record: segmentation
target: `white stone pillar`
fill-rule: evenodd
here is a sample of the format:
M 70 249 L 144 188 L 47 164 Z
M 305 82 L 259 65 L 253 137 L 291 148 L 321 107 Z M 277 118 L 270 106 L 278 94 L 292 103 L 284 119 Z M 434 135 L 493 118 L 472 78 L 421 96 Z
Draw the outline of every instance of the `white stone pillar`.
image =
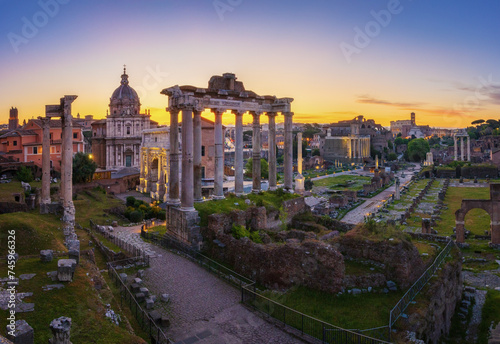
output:
M 253 121 L 252 148 L 252 181 L 253 179 L 252 192 L 255 193 L 259 193 L 261 190 L 261 141 L 260 118 L 261 112 L 251 112 L 253 117 Z
M 454 160 L 457 161 L 458 159 L 457 138 L 454 134 L 453 138 L 454 140 Z
M 464 137 L 462 137 L 464 136 L 460 137 L 461 144 L 460 153 L 461 157 L 461 161 L 464 161 Z
M 471 139 L 469 135 L 467 138 L 467 159 L 470 163 L 471 159 L 471 146 L 470 141 Z
M 71 104 L 78 96 L 66 96 L 63 98 L 64 112 L 62 118 L 63 147 L 64 151 L 64 160 L 62 163 L 64 166 L 64 187 L 63 191 L 64 195 L 64 205 L 63 222 L 69 223 L 74 225 L 75 219 L 75 209 L 72 198 L 73 197 L 72 188 L 72 179 L 73 143 L 72 121 L 71 108 Z
M 169 190 L 169 198 L 167 202 L 171 205 L 176 206 L 180 206 L 179 191 L 179 160 L 180 156 L 179 151 L 179 133 L 178 122 L 179 108 L 169 108 L 168 110 L 170 113 L 170 131 L 169 135 L 170 145 L 170 167 L 169 184 L 168 188 Z
M 358 141 L 358 150 L 359 158 L 362 158 L 363 154 L 362 156 L 362 139 L 360 138 L 356 140 Z
M 219 110 L 212 110 L 215 114 L 214 132 L 215 148 L 215 159 L 214 186 L 214 190 L 213 199 L 224 199 L 223 186 L 224 167 L 223 144 L 223 140 L 222 117 L 223 111 Z
M 235 192 L 236 196 L 241 196 L 244 194 L 243 171 L 243 123 L 242 121 L 244 112 L 240 112 L 236 111 L 235 114 Z
M 284 117 L 285 137 L 285 145 L 284 149 L 285 153 L 284 158 L 284 190 L 288 192 L 293 192 L 293 137 L 292 133 L 293 119 L 293 112 L 283 112 Z
M 276 113 L 272 112 L 267 113 L 269 121 L 268 135 L 269 159 L 268 164 L 269 162 L 269 190 L 274 191 L 277 187 L 277 173 L 276 150 L 276 123 L 275 121 L 276 117 Z
M 193 123 L 193 163 L 194 185 L 194 202 L 203 202 L 202 193 L 202 137 L 201 114 L 201 109 L 195 109 L 193 113 L 194 114 Z
M 181 201 L 181 209 L 185 211 L 194 211 L 193 177 L 193 106 L 189 104 L 185 104 L 182 108 L 182 158 Z
M 50 193 L 50 118 L 44 117 L 45 118 L 39 117 L 42 123 L 43 134 L 42 149 L 42 185 L 40 207 L 40 214 L 47 214 L 49 211 L 48 207 L 51 202 Z
M 302 175 L 302 132 L 298 132 L 297 135 L 297 170 L 298 174 L 295 180 L 295 192 L 301 194 L 305 192 L 304 183 L 304 178 Z

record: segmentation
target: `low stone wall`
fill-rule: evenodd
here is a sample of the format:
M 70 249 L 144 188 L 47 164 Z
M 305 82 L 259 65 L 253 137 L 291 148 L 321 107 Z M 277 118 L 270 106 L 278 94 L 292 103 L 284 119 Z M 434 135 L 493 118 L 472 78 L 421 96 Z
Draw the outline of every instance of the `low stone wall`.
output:
M 440 343 L 441 337 L 449 333 L 451 325 L 451 319 L 461 299 L 463 286 L 463 280 L 461 272 L 462 266 L 461 259 L 456 257 L 453 261 L 446 263 L 438 274 L 438 277 L 430 280 L 428 288 L 424 288 L 423 295 L 424 297 L 420 299 L 418 307 L 419 311 L 409 314 L 408 320 L 404 320 L 404 328 L 416 333 L 416 337 L 423 340 L 427 343 L 434 344 Z
M 386 240 L 382 241 L 372 241 L 359 235 L 348 233 L 339 239 L 341 253 L 346 253 L 351 257 L 357 259 L 366 259 L 385 264 L 385 275 L 388 280 L 392 280 L 396 282 L 400 288 L 406 288 L 416 281 L 425 270 L 426 266 L 422 260 L 416 247 L 409 242 L 405 240 L 394 239 L 393 241 Z
M 344 263 L 343 256 L 333 247 L 317 240 L 306 240 L 301 243 L 297 241 L 277 244 L 257 244 L 246 238 L 236 239 L 230 234 L 233 222 L 230 214 L 214 214 L 209 217 L 208 228 L 203 228 L 202 233 L 205 240 L 205 250 L 208 255 L 231 266 L 237 272 L 269 288 L 276 289 L 285 289 L 295 285 L 302 285 L 336 294 L 342 290 L 344 275 Z M 216 245 L 213 241 L 218 240 Z
M 443 169 L 437 168 L 434 170 L 437 178 L 456 178 L 456 170 L 454 169 Z
M 27 212 L 28 210 L 28 206 L 26 203 L 8 202 L 0 202 L 0 214 L 10 213 L 17 212 Z
M 471 179 L 476 177 L 479 178 L 494 178 L 498 177 L 498 169 L 496 166 L 492 165 L 475 165 L 477 166 L 471 165 L 473 166 L 466 166 L 462 167 L 461 172 L 461 176 L 465 178 L 469 178 Z

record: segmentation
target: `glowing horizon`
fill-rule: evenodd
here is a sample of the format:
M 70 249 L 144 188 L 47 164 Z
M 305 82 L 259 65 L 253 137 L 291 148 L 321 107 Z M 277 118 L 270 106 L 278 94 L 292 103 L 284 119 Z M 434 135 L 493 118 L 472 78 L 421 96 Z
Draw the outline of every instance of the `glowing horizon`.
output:
M 259 94 L 293 98 L 294 122 L 331 123 L 361 115 L 387 127 L 391 120 L 409 119 L 411 111 L 417 114 L 417 124 L 448 128 L 468 126 L 475 119 L 500 118 L 500 72 L 497 66 L 500 55 L 495 33 L 500 31 L 500 24 L 495 15 L 500 9 L 500 2 L 486 0 L 479 5 L 464 1 L 447 1 L 433 3 L 390 0 L 381 2 L 360 1 L 355 4 L 339 0 L 310 2 L 290 1 L 285 6 L 261 0 L 234 2 L 230 10 L 217 10 L 211 2 L 195 3 L 191 1 L 153 0 L 146 6 L 136 1 L 126 0 L 119 3 L 105 3 L 89 0 L 92 6 L 69 0 L 47 0 L 21 5 L 0 0 L 0 28 L 5 37 L 0 42 L 0 73 L 3 85 L 0 94 L 0 123 L 7 123 L 10 107 L 18 107 L 20 121 L 44 115 L 45 104 L 57 104 L 64 94 L 75 94 L 79 97 L 73 104 L 73 115 L 93 115 L 97 120 L 105 117 L 111 94 L 118 87 L 123 64 L 127 65 L 130 84 L 139 94 L 143 110 L 150 109 L 153 120 L 161 124 L 168 124 L 167 99 L 160 91 L 176 84 L 206 87 L 210 76 L 231 72 L 249 89 Z M 223 124 L 234 124 L 234 116 L 224 115 Z M 37 31 L 27 32 L 27 22 Z M 52 3 L 52 11 L 42 5 Z M 260 122 L 268 123 L 264 115 Z

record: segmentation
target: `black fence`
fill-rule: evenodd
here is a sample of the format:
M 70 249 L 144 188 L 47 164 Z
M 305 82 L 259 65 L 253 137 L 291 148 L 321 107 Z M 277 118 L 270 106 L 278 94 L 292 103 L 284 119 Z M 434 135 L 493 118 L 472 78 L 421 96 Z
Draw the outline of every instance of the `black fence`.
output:
M 391 329 L 394 324 L 404 312 L 408 306 L 418 294 L 421 290 L 435 273 L 441 264 L 448 255 L 455 244 L 453 240 L 449 240 L 447 244 L 439 254 L 434 261 L 421 276 L 408 290 L 405 294 L 391 311 L 390 313 L 389 328 Z
M 254 290 L 252 285 L 246 285 L 241 287 L 242 295 L 242 303 L 247 306 L 272 318 L 298 332 L 298 334 L 305 336 L 309 336 L 315 339 L 321 340 L 322 343 L 333 344 L 370 344 L 389 343 L 386 341 L 370 337 L 363 334 L 358 331 L 344 329 L 322 321 L 299 312 L 274 301 L 261 295 Z M 385 331 L 384 337 L 387 337 L 388 333 L 387 327 L 382 327 Z
M 135 317 L 142 330 L 147 333 L 152 344 L 173 344 L 173 342 L 167 337 L 163 331 L 154 321 L 150 316 L 141 306 L 134 297 L 132 293 L 121 279 L 114 266 L 118 263 L 128 264 L 134 260 L 138 261 L 142 260 L 142 257 L 137 257 L 121 261 L 113 262 L 113 264 L 108 264 L 108 272 L 109 276 L 116 286 L 120 291 L 120 299 L 121 307 L 123 307 L 123 301 L 127 304 L 131 312 Z

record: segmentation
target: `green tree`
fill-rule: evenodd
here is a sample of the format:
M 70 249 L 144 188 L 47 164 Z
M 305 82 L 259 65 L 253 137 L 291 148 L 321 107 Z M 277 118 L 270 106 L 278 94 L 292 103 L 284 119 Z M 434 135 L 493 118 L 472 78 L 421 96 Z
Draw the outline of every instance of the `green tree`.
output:
M 419 139 L 415 139 L 411 140 L 408 144 L 408 158 L 410 161 L 419 162 L 425 159 L 426 155 L 426 153 L 430 151 L 429 143 L 425 140 L 425 139 L 421 138 Z
M 312 182 L 311 178 L 306 178 L 304 182 L 304 187 L 306 191 L 308 191 L 312 190 L 312 189 L 314 185 L 313 180 Z
M 306 138 L 312 139 L 314 135 L 314 134 L 318 133 L 322 130 L 321 129 L 317 127 L 317 123 L 316 126 L 313 124 L 307 123 L 304 125 L 303 132 L 303 137 Z
M 20 181 L 27 183 L 32 182 L 34 178 L 33 179 L 33 174 L 31 169 L 25 166 L 20 166 L 16 174 L 16 178 Z
M 389 161 L 393 161 L 397 159 L 397 154 L 393 152 L 392 152 L 388 154 L 387 159 Z
M 89 155 L 82 152 L 78 152 L 73 158 L 73 184 L 79 183 L 83 183 L 92 181 L 93 174 L 97 168 L 97 164 L 91 159 Z
M 485 120 L 481 119 L 473 121 L 470 123 L 473 125 L 479 125 L 485 122 Z
M 316 148 L 316 150 L 315 148 L 312 152 L 312 156 L 320 156 L 320 150 Z
M 269 173 L 269 167 L 268 163 L 265 159 L 261 158 L 261 178 L 266 179 L 268 179 Z M 245 176 L 250 177 L 252 177 L 253 163 L 253 159 L 249 159 L 246 164 L 245 167 Z

